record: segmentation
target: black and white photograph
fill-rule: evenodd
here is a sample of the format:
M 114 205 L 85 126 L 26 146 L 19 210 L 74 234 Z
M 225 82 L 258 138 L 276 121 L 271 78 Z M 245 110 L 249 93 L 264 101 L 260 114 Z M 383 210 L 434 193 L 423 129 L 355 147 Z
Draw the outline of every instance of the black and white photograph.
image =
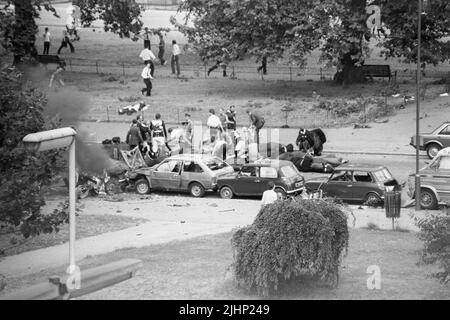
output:
M 166 319 L 202 318 L 275 318 L 282 309 L 276 302 L 315 300 L 450 300 L 450 0 L 0 0 L 0 300 L 166 300 Z

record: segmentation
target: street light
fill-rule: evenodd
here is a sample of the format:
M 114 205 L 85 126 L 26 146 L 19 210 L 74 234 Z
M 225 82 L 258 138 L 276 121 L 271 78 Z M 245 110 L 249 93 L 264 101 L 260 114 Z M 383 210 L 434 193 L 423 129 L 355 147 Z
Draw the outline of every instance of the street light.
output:
M 31 151 L 36 152 L 44 151 L 53 149 L 69 147 L 69 226 L 70 230 L 69 237 L 69 267 L 67 271 L 70 275 L 76 270 L 75 259 L 75 170 L 75 137 L 77 133 L 72 127 L 66 127 L 53 130 L 45 131 L 29 134 L 23 138 L 23 141 L 25 148 Z

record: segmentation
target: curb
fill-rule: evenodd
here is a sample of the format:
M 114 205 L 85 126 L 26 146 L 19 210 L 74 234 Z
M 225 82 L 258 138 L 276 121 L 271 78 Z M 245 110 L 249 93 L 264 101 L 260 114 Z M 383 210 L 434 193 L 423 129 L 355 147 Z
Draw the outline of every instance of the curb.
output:
M 397 156 L 416 157 L 416 154 L 407 153 L 393 152 L 386 152 L 366 151 L 352 151 L 332 150 L 325 150 L 322 152 L 327 153 L 350 154 L 374 155 L 382 155 Z M 425 155 L 420 155 L 419 157 L 423 159 L 427 159 L 429 158 Z

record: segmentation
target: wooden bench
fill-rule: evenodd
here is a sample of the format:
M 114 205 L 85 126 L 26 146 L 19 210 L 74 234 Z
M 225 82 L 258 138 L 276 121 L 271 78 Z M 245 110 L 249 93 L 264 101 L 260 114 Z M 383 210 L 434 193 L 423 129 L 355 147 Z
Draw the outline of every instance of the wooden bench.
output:
M 395 82 L 396 81 L 397 73 L 397 71 L 393 72 L 391 72 L 390 67 L 389 65 L 364 65 L 362 66 L 365 77 L 371 77 L 369 78 L 378 77 L 385 77 L 389 78 L 389 82 L 393 76 Z
M 58 55 L 38 55 L 38 62 L 44 64 L 44 65 L 51 64 L 59 64 L 63 62 L 65 63 L 65 60 L 60 58 Z

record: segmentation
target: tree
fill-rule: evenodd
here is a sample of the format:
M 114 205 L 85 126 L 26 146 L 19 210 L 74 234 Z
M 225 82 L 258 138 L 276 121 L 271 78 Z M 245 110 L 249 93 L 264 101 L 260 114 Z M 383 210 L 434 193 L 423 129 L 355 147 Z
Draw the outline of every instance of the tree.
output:
M 66 165 L 61 157 L 62 150 L 55 150 L 34 154 L 26 150 L 21 142 L 23 137 L 29 133 L 55 128 L 59 123 L 46 122 L 43 116 L 43 106 L 47 103 L 43 93 L 35 89 L 25 82 L 22 74 L 14 68 L 2 68 L 0 72 L 0 208 L 0 224 L 2 231 L 12 227 L 14 231 L 18 230 L 26 237 L 32 236 L 42 233 L 50 233 L 58 230 L 58 226 L 67 221 L 65 206 L 56 210 L 51 214 L 42 214 L 40 209 L 45 203 L 42 191 L 43 187 L 50 184 L 52 177 Z
M 13 52 L 15 65 L 25 58 L 34 58 L 37 54 L 35 46 L 36 34 L 38 30 L 35 19 L 39 18 L 41 10 L 46 10 L 52 12 L 57 17 L 59 17 L 50 0 L 7 0 L 1 13 L 2 23 L 0 23 L 0 43 L 4 48 Z M 121 37 L 130 37 L 140 31 L 143 23 L 140 19 L 141 11 L 139 5 L 135 1 L 117 0 L 74 0 L 73 4 L 79 6 L 81 10 L 81 22 L 83 26 L 89 26 L 97 19 L 101 19 L 104 23 L 104 30 L 112 32 L 117 34 Z
M 217 48 L 226 47 L 231 54 L 231 59 L 241 59 L 245 56 L 254 56 L 260 59 L 266 55 L 272 60 L 285 56 L 293 63 L 304 67 L 307 54 L 318 48 L 321 52 L 321 60 L 338 68 L 336 80 L 347 83 L 361 82 L 364 78 L 360 67 L 370 52 L 368 44 L 374 32 L 382 31 L 386 36 L 381 43 L 387 50 L 383 51 L 383 57 L 406 57 L 406 62 L 414 58 L 417 34 L 417 14 L 412 13 L 417 9 L 416 1 L 404 0 L 395 1 L 385 0 L 250 0 L 243 1 L 228 0 L 185 0 L 178 9 L 188 11 L 187 19 L 182 23 L 172 20 L 173 24 L 186 36 L 204 59 L 213 59 L 221 53 Z M 449 58 L 449 29 L 450 10 L 448 0 L 427 0 L 432 8 L 423 23 L 424 49 L 426 53 L 423 62 L 443 61 Z M 368 22 L 374 16 L 368 9 L 381 7 L 381 21 L 385 26 L 378 25 L 374 30 Z

